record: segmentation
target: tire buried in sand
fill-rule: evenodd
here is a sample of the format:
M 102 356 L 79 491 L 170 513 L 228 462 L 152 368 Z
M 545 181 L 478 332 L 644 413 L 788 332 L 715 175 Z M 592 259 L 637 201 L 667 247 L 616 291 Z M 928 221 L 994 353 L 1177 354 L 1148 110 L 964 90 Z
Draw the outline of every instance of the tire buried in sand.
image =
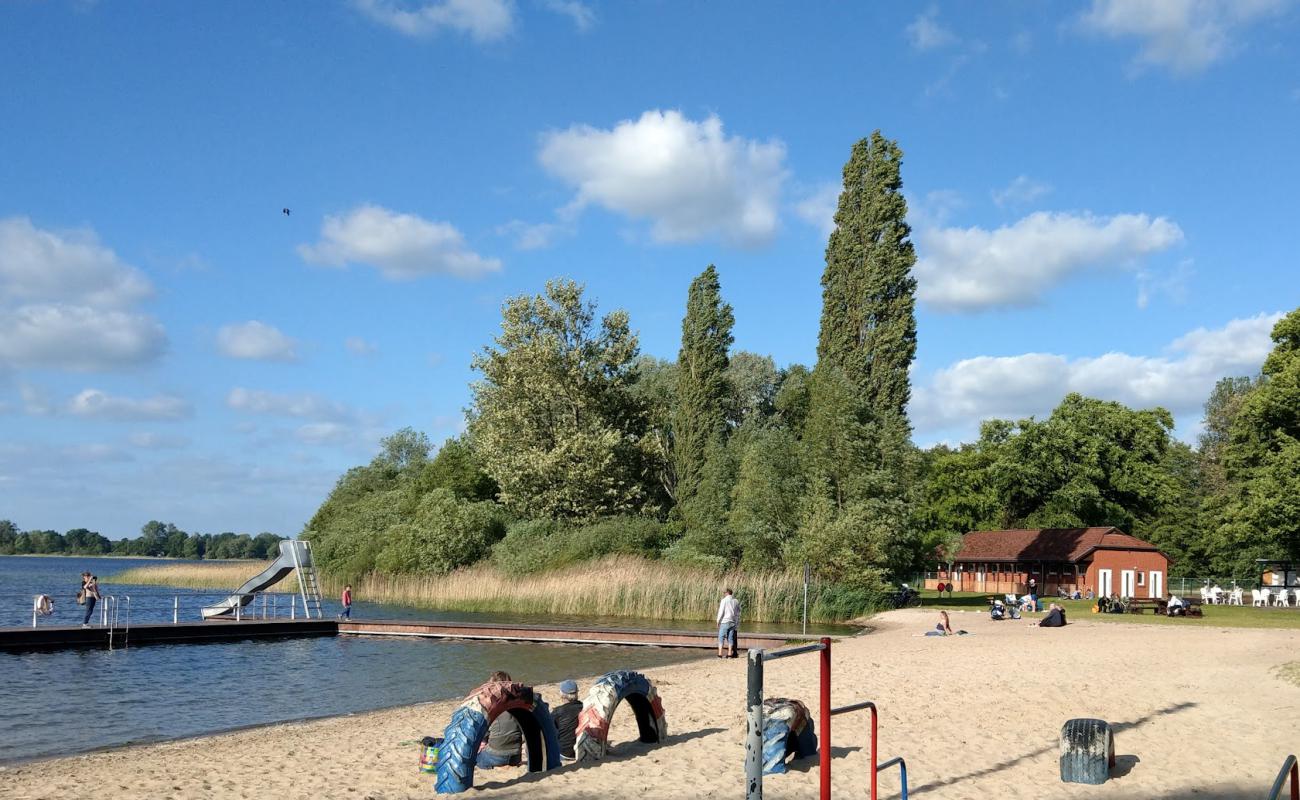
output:
M 667 737 L 667 726 L 661 701 L 653 684 L 643 674 L 633 671 L 621 670 L 608 673 L 592 684 L 584 700 L 578 723 L 578 732 L 575 747 L 577 762 L 600 760 L 608 751 L 608 738 L 610 722 L 620 702 L 625 700 L 635 715 L 639 731 L 638 741 L 645 743 L 660 743 Z
M 560 751 L 555 725 L 548 706 L 532 688 L 519 683 L 489 682 L 476 689 L 454 712 L 445 730 L 437 767 L 436 790 L 439 794 L 463 792 L 472 787 L 477 755 L 492 722 L 503 713 L 512 714 L 522 730 L 529 772 L 558 768 L 560 764 Z

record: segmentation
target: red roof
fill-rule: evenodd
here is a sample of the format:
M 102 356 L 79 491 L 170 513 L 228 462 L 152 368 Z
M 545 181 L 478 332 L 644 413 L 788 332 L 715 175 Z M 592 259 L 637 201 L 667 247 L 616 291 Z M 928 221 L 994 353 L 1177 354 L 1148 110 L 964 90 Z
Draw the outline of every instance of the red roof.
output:
M 1124 533 L 1114 526 L 1066 529 L 1025 529 L 969 532 L 965 534 L 956 561 L 1051 561 L 1080 562 L 1096 549 L 1159 551 L 1154 545 Z

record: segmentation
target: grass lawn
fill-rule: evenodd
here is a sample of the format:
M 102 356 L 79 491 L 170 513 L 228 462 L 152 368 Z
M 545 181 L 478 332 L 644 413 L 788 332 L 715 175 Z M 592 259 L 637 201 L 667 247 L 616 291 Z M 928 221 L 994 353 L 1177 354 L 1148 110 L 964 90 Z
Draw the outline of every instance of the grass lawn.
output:
M 1247 605 L 1243 606 L 1216 605 L 1203 607 L 1204 617 L 1168 617 L 1148 612 L 1141 614 L 1091 614 L 1093 601 L 1081 600 L 1055 600 L 1065 608 L 1067 619 L 1076 621 L 1085 619 L 1104 622 L 1198 626 L 1258 628 L 1300 628 L 1300 608 L 1258 608 Z M 946 593 L 941 599 L 935 591 L 925 590 L 922 594 L 924 608 L 987 612 L 989 595 L 984 593 L 954 593 L 950 598 Z M 1026 618 L 1041 618 L 1041 613 L 1027 614 Z M 1053 598 L 1039 598 L 1045 607 Z

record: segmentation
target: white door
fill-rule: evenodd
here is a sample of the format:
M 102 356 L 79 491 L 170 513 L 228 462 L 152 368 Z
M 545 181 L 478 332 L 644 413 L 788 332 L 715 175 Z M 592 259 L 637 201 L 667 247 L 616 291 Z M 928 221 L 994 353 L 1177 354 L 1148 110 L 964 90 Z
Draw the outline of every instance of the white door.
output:
M 1121 570 L 1121 587 L 1120 594 L 1121 598 L 1130 598 L 1135 595 L 1136 581 L 1136 572 L 1133 570 Z
M 1112 570 L 1108 569 L 1099 569 L 1098 574 L 1098 597 L 1109 597 L 1112 593 Z
M 1150 571 L 1148 578 L 1148 589 L 1150 598 L 1160 599 L 1163 598 L 1163 573 L 1158 571 Z

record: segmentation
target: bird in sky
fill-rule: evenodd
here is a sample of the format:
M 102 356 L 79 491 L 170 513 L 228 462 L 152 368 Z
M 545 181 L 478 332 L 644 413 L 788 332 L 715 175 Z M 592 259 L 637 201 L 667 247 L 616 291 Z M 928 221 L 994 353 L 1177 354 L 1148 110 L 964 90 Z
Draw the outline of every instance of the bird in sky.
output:
M 282 208 L 282 212 L 285 216 L 289 216 L 291 215 L 291 211 L 290 209 L 286 207 L 287 208 Z

